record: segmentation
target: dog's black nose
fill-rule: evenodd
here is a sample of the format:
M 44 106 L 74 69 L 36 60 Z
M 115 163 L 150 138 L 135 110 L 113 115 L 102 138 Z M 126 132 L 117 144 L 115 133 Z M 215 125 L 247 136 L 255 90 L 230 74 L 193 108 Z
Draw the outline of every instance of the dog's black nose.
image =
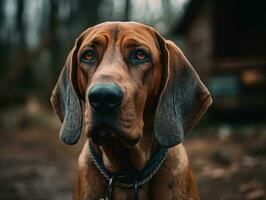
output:
M 90 105 L 94 108 L 95 111 L 103 111 L 103 112 L 107 111 L 111 111 L 119 107 L 122 103 L 123 98 L 124 94 L 121 89 L 121 88 L 114 84 L 97 84 L 93 86 L 92 87 L 89 92 L 88 95 Z

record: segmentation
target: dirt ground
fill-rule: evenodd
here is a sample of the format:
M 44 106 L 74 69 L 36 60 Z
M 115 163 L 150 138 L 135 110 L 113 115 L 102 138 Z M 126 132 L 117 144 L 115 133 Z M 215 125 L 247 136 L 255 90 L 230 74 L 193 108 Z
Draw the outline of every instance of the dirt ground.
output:
M 68 146 L 60 142 L 57 135 L 59 128 L 58 120 L 51 114 L 43 116 L 36 116 L 33 108 L 31 114 L 24 115 L 23 110 L 18 113 L 9 113 L 1 117 L 0 130 L 1 137 L 0 144 L 0 200 L 70 200 L 73 182 L 75 177 L 77 158 L 84 140 L 73 146 Z M 191 137 L 186 139 L 185 144 L 191 164 L 197 178 L 202 199 L 207 200 L 249 200 L 266 199 L 265 187 L 266 185 L 266 127 L 262 125 L 234 127 L 227 125 L 196 130 L 190 134 Z

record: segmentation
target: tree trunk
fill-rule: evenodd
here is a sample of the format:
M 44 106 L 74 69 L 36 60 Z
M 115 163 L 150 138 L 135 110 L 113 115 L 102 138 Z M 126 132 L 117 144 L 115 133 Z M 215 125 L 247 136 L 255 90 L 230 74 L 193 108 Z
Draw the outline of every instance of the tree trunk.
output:
M 131 5 L 130 4 L 130 0 L 125 0 L 125 14 L 124 19 L 125 21 L 129 21 L 130 19 L 130 9 Z

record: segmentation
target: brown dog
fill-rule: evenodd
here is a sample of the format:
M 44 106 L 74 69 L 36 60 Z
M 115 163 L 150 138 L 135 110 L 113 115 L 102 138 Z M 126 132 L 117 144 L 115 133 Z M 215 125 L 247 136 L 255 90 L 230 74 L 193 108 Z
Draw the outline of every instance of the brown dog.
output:
M 194 126 L 212 102 L 209 92 L 200 80 L 198 76 L 181 51 L 173 42 L 164 39 L 159 33 L 149 26 L 134 22 L 106 22 L 87 29 L 77 39 L 74 47 L 69 54 L 56 86 L 52 93 L 51 102 L 62 123 L 60 134 L 60 139 L 67 144 L 75 144 L 79 139 L 83 126 L 89 139 L 84 146 L 79 158 L 79 169 L 77 182 L 73 196 L 73 200 L 93 200 L 101 198 L 118 200 L 133 199 L 144 199 L 161 200 L 176 199 L 180 200 L 199 199 L 196 184 L 192 174 L 184 147 L 181 143 L 185 134 Z

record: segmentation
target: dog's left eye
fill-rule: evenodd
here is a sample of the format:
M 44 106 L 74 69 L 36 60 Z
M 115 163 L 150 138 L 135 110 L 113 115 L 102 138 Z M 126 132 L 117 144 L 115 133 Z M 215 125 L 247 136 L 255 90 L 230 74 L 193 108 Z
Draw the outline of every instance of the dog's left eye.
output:
M 149 61 L 150 58 L 148 53 L 143 49 L 137 49 L 133 51 L 131 55 L 131 58 L 132 62 L 137 64 L 144 63 L 148 61 Z
M 88 49 L 84 51 L 81 56 L 81 61 L 86 63 L 93 64 L 95 62 L 96 62 L 97 57 L 96 56 L 96 52 L 92 49 Z

